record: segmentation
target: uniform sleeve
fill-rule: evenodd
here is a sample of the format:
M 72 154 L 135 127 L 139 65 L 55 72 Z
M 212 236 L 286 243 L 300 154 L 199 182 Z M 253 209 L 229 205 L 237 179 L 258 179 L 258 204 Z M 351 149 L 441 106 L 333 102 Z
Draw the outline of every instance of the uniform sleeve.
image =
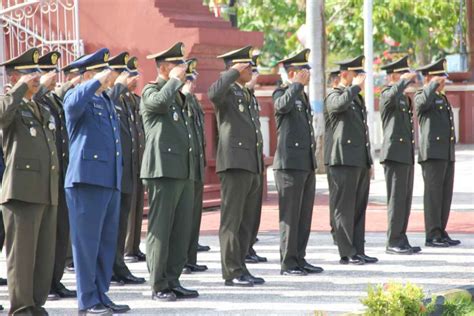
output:
M 278 114 L 285 114 L 291 111 L 292 108 L 294 107 L 295 101 L 299 94 L 303 91 L 304 87 L 301 83 L 292 83 L 286 90 L 282 89 L 277 89 L 273 94 L 273 98 L 275 109 Z
M 44 96 L 48 93 L 49 93 L 49 90 L 42 84 L 41 84 L 37 93 L 35 94 L 33 98 L 34 100 L 38 100 Z
M 73 88 L 72 83 L 69 81 L 64 83 L 61 86 L 55 89 L 55 94 L 62 99 L 64 99 L 65 96 L 68 91 L 72 88 Z
M 9 126 L 14 119 L 16 111 L 18 110 L 21 101 L 28 89 L 27 83 L 18 83 L 5 95 L 0 97 L 0 127 L 5 128 Z
M 128 88 L 122 84 L 121 83 L 117 83 L 110 89 L 106 92 L 107 95 L 114 104 L 120 104 L 120 97 L 129 90 L 128 89 Z
M 92 98 L 96 91 L 100 88 L 101 84 L 98 79 L 93 79 L 79 85 L 73 89 L 70 90 L 66 93 L 64 101 L 64 110 L 67 117 L 71 120 L 76 120 L 81 117 L 84 112 L 86 108 L 87 102 Z
M 361 90 L 360 86 L 350 86 L 345 89 L 341 94 L 333 92 L 328 95 L 326 105 L 328 113 L 340 113 L 344 112 L 349 109 L 352 102 Z
M 221 74 L 220 78 L 209 87 L 208 96 L 215 106 L 219 106 L 222 102 L 232 83 L 234 83 L 240 76 L 240 72 L 234 69 L 229 69 L 229 70 Z
M 393 100 L 396 96 L 404 92 L 404 91 L 408 86 L 411 82 L 405 79 L 402 79 L 394 85 L 389 88 L 383 90 L 381 94 L 380 100 L 380 104 L 381 108 L 382 106 L 388 109 L 391 108 L 395 107 L 397 105 Z
M 169 110 L 169 104 L 173 101 L 183 84 L 179 79 L 172 78 L 167 81 L 165 85 L 160 89 L 155 85 L 150 85 L 144 88 L 141 99 L 141 110 L 152 112 L 152 113 L 163 114 L 167 113 Z
M 436 93 L 436 89 L 440 86 L 437 82 L 431 82 L 430 84 L 426 86 L 422 89 L 417 91 L 414 98 L 415 103 L 415 107 L 418 113 L 422 113 L 428 111 L 433 105 L 433 101 L 435 97 Z

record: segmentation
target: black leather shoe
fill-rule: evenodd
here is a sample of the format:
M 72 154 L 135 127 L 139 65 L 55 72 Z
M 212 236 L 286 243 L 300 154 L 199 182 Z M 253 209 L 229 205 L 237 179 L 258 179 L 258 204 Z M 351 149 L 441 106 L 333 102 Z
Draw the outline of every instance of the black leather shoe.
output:
M 122 283 L 125 284 L 142 284 L 146 282 L 145 278 L 137 277 L 130 274 L 130 275 L 119 277 L 116 278 Z
M 186 264 L 185 268 L 186 267 L 188 268 L 192 271 L 190 272 L 203 272 L 209 269 L 208 268 L 206 265 L 190 264 Z
M 59 294 L 57 293 L 55 292 L 57 291 L 50 290 L 49 295 L 48 293 L 47 299 L 48 301 L 52 301 L 59 300 L 60 298 Z
M 108 308 L 102 304 L 100 303 L 101 304 L 97 304 L 87 309 L 81 310 L 79 312 L 80 315 L 112 315 L 112 311 Z
M 123 286 L 125 284 L 118 276 L 114 275 L 112 275 L 111 282 L 112 283 L 114 283 L 120 286 Z
M 70 273 L 74 273 L 75 271 L 74 264 L 72 261 L 70 264 L 66 265 L 65 270 Z
M 184 268 L 183 266 L 182 274 L 192 274 L 192 272 L 190 268 L 186 266 Z
M 440 238 L 435 238 L 437 239 L 427 240 L 426 239 L 425 246 L 430 247 L 442 248 L 449 247 L 449 245 L 444 239 Z
M 124 256 L 124 262 L 127 263 L 135 263 L 139 261 L 138 257 L 134 255 L 128 255 Z
M 225 280 L 225 285 L 228 286 L 250 287 L 254 287 L 254 283 L 247 277 L 243 275 L 242 276 L 234 278 L 235 279 Z
M 208 246 L 206 246 L 198 244 L 197 251 L 199 252 L 203 252 L 210 251 L 211 248 Z
M 105 306 L 111 310 L 113 314 L 116 314 L 125 313 L 128 311 L 130 311 L 130 307 L 127 305 L 119 305 L 112 302 L 108 304 L 104 304 Z
M 306 262 L 302 268 L 305 271 L 309 274 L 321 273 L 325 270 L 323 268 L 312 265 Z
M 176 301 L 177 298 L 174 292 L 169 289 L 167 289 L 160 291 L 156 292 L 152 292 L 152 300 L 163 301 Z
M 146 255 L 142 252 L 139 250 L 137 254 L 135 255 L 138 259 L 139 262 L 143 262 L 146 261 Z
M 76 291 L 67 289 L 62 283 L 59 283 L 59 286 L 54 290 L 49 293 L 54 292 L 58 294 L 60 298 L 75 298 L 77 297 L 77 293 Z
M 260 285 L 265 283 L 265 280 L 264 279 L 260 277 L 256 277 L 250 274 L 248 275 L 247 276 L 248 280 L 250 280 L 255 285 Z
M 182 299 L 195 298 L 199 296 L 199 295 L 198 291 L 194 290 L 187 289 L 181 286 L 179 286 L 177 287 L 171 288 L 171 291 L 175 294 L 178 299 Z
M 409 255 L 413 254 L 413 251 L 411 247 L 404 246 L 400 247 L 396 246 L 394 247 L 390 247 L 390 246 L 386 248 L 386 253 L 388 254 L 405 255 Z
M 32 315 L 39 316 L 47 316 L 49 315 L 45 308 L 41 307 L 35 307 L 34 310 L 34 314 Z
M 285 270 L 281 270 L 280 273 L 281 275 L 296 276 L 306 276 L 308 273 L 306 271 L 299 267 L 294 267 L 296 268 L 290 268 Z
M 414 253 L 418 253 L 422 251 L 422 248 L 418 246 L 410 246 L 413 252 Z
M 359 255 L 365 262 L 366 263 L 374 263 L 378 262 L 378 258 L 374 257 L 371 257 L 364 254 L 360 255 Z
M 7 279 L 4 278 L 0 278 L 0 286 L 6 286 L 8 282 L 7 283 Z
M 266 257 L 263 257 L 256 254 L 255 257 L 256 257 L 258 262 L 266 262 L 268 261 Z
M 462 243 L 461 242 L 460 240 L 454 240 L 449 237 L 444 237 L 446 238 L 441 239 L 445 242 L 449 244 L 449 246 L 456 246 Z
M 258 263 L 259 261 L 256 255 L 248 255 L 250 254 L 246 255 L 245 259 L 245 263 L 254 264 Z
M 341 264 L 347 265 L 348 264 L 361 265 L 365 264 L 365 260 L 360 256 L 358 255 L 356 255 L 352 257 L 341 257 L 340 261 L 338 262 Z

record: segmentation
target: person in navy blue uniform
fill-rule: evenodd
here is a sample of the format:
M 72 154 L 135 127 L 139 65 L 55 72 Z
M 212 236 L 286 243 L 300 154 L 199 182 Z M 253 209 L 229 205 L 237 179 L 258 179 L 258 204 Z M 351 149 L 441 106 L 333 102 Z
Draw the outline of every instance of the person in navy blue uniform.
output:
M 73 66 L 79 68 L 82 79 L 81 84 L 67 92 L 64 99 L 64 108 L 70 145 L 69 146 L 70 158 L 65 180 L 65 188 L 69 214 L 73 255 L 76 274 L 79 313 L 88 314 L 105 314 L 125 312 L 131 309 L 126 305 L 116 305 L 106 294 L 109 288 L 116 248 L 120 209 L 120 193 L 122 173 L 122 164 L 119 121 L 112 102 L 104 91 L 109 85 L 111 72 L 108 67 L 109 50 L 104 48 L 80 59 Z

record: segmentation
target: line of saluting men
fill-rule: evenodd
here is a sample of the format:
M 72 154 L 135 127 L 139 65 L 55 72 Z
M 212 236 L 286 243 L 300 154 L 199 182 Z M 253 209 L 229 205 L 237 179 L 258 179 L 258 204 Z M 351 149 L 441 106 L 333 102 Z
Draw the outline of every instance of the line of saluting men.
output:
M 146 257 L 153 299 L 163 301 L 197 297 L 199 292 L 181 286 L 179 279 L 182 273 L 206 271 L 207 267 L 196 262 L 201 217 L 205 159 L 204 117 L 202 109 L 193 93 L 197 76 L 195 59 L 184 60 L 184 45 L 180 42 L 162 52 L 147 56 L 156 62 L 158 78 L 144 87 L 140 99 L 135 93 L 138 75 L 136 59 L 125 52 L 109 59 L 109 50 L 103 49 L 79 58 L 64 68 L 66 82 L 55 91 L 58 52 L 50 52 L 40 58 L 38 49 L 34 48 L 3 64 L 12 87 L 6 95 L 0 96 L 0 120 L 5 166 L 1 197 L 5 227 L 10 314 L 47 315 L 43 305 L 48 297 L 77 297 L 80 314 L 106 314 L 127 312 L 130 306 L 116 304 L 106 295 L 111 281 L 133 284 L 145 283 L 144 279 L 133 276 L 123 260 L 127 225 L 133 226 L 125 256 L 145 260 L 139 248 L 144 185 L 148 191 L 149 207 Z M 249 46 L 219 56 L 227 68 L 209 88 L 209 97 L 214 105 L 219 134 L 216 171 L 221 181 L 221 219 L 219 233 L 222 273 L 226 286 L 251 286 L 263 284 L 265 280 L 250 273 L 245 263 L 267 261 L 253 250 L 260 222 L 264 177 L 263 145 L 259 117 L 260 108 L 253 90 L 257 75 L 257 57 Z M 379 259 L 365 255 L 365 218 L 372 166 L 366 109 L 360 92 L 364 85 L 363 56 L 337 63 L 339 68 L 331 73 L 333 88 L 326 98 L 324 112 L 326 128 L 324 161 L 328 168 L 332 233 L 339 250 L 341 264 L 375 263 Z M 308 48 L 280 61 L 289 77 L 273 94 L 278 140 L 273 166 L 279 202 L 281 275 L 299 276 L 323 272 L 322 268 L 311 265 L 305 259 L 311 224 L 315 192 L 315 144 L 310 103 L 304 90 L 309 82 L 308 50 Z M 426 246 L 447 247 L 461 243 L 450 238 L 446 231 L 453 189 L 455 137 L 451 107 L 443 92 L 445 80 L 444 59 L 418 69 L 425 77 L 426 85 L 415 93 L 415 104 L 421 127 L 419 159 L 425 182 L 424 204 L 425 208 Z M 413 187 L 414 137 L 412 100 L 403 93 L 415 77 L 405 57 L 382 67 L 387 72 L 388 84 L 381 94 L 381 107 L 384 135 L 381 157 L 387 182 L 389 224 L 386 253 L 409 254 L 420 252 L 420 247 L 410 245 L 406 233 Z M 65 263 L 70 234 L 78 292 L 68 290 L 60 283 Z

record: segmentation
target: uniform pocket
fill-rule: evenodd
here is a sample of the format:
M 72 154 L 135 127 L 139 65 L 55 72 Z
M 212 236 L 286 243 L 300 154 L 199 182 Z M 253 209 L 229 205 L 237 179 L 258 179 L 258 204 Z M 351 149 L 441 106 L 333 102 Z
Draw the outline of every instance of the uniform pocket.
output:
M 238 138 L 236 138 L 232 137 L 230 140 L 230 146 L 233 148 L 243 149 L 247 150 L 250 148 L 249 144 L 246 140 Z
M 84 160 L 88 160 L 105 162 L 108 160 L 107 157 L 106 151 L 101 150 L 89 149 L 83 149 L 82 158 Z
M 15 169 L 19 170 L 30 171 L 39 172 L 40 170 L 40 161 L 37 159 L 17 158 L 16 157 L 15 164 Z
M 164 153 L 173 154 L 175 154 L 176 155 L 181 153 L 182 152 L 178 147 L 177 145 L 168 143 L 161 143 L 159 144 L 160 152 Z

